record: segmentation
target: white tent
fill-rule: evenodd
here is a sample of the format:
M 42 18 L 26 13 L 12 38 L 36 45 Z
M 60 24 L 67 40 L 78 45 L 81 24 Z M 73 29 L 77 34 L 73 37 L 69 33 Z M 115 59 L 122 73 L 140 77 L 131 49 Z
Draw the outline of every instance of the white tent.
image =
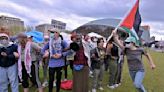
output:
M 88 33 L 88 36 L 93 37 L 94 36 L 98 38 L 103 38 L 106 43 L 106 38 L 103 36 L 97 33 L 93 32 L 90 33 Z
M 93 32 L 90 33 L 88 33 L 88 36 L 93 37 L 94 36 L 98 38 L 105 38 L 97 33 Z
M 69 44 L 72 42 L 71 39 L 71 34 L 66 33 L 64 32 L 59 33 L 62 35 L 64 40 Z
M 87 36 L 93 37 L 94 36 L 98 38 L 103 38 L 105 42 L 104 45 L 105 48 L 106 46 L 106 38 L 101 35 L 97 34 L 99 33 L 92 32 L 87 34 L 89 35 Z

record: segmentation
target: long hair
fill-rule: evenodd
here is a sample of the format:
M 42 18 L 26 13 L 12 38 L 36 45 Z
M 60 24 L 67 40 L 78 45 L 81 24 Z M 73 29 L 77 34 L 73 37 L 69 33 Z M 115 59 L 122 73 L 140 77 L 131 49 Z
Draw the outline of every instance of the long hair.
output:
M 23 33 L 19 33 L 18 36 L 19 41 L 20 45 L 22 45 L 24 48 L 27 42 L 27 35 L 26 35 Z

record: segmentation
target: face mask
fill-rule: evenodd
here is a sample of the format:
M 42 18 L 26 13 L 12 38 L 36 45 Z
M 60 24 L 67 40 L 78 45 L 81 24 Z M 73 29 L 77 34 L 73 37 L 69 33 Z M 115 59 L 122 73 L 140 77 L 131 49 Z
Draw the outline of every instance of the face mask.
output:
M 131 48 L 132 46 L 132 44 L 130 42 L 129 44 L 125 44 L 126 49 L 127 48 Z
M 53 38 L 54 38 L 54 33 L 50 33 L 50 37 Z
M 0 43 L 5 46 L 8 46 L 9 42 L 8 40 L 4 39 L 2 40 L 0 40 Z
M 80 45 L 81 43 L 81 41 L 76 41 L 76 43 Z
M 93 41 L 96 42 L 97 42 L 98 39 L 94 38 Z

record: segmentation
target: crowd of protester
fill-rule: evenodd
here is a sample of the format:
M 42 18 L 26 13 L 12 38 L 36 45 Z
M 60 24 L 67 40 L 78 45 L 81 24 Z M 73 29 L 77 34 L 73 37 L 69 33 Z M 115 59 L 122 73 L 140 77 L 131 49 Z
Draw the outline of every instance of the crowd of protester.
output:
M 90 37 L 86 34 L 86 35 L 77 34 L 79 33 L 72 34 L 71 39 L 72 41 L 69 45 L 63 38 L 60 34 L 60 30 L 55 28 L 48 30 L 49 35 L 44 36 L 44 42 L 40 45 L 37 43 L 33 42 L 33 36 L 22 33 L 18 34 L 16 42 L 10 42 L 10 36 L 9 31 L 6 27 L 1 27 L 0 30 L 0 77 L 1 75 L 0 82 L 0 92 L 8 92 L 9 84 L 12 92 L 19 92 L 19 84 L 21 84 L 23 88 L 23 92 L 30 92 L 29 88 L 31 84 L 37 88 L 39 92 L 43 92 L 44 87 L 48 87 L 48 92 L 53 92 L 53 87 L 56 86 L 56 92 L 60 92 L 62 77 L 63 72 L 64 74 L 64 81 L 68 81 L 68 66 L 70 66 L 73 85 L 72 83 L 72 92 L 95 92 L 98 90 L 103 91 L 104 89 L 102 84 L 104 77 L 105 71 L 109 73 L 107 87 L 111 89 L 114 89 L 118 87 L 122 84 L 122 73 L 124 61 L 124 57 L 126 54 L 128 65 L 129 73 L 136 89 L 140 92 L 147 92 L 142 83 L 145 73 L 145 71 L 142 60 L 142 55 L 146 56 L 152 69 L 154 69 L 155 65 L 153 61 L 148 53 L 142 46 L 138 46 L 134 37 L 129 37 L 125 40 L 120 39 L 116 32 L 112 32 L 113 35 L 110 40 L 106 42 L 106 46 L 104 46 L 105 42 L 104 38 Z M 43 73 L 43 82 L 41 82 L 39 75 L 40 65 L 42 65 Z M 91 90 L 89 87 L 89 79 L 91 79 Z

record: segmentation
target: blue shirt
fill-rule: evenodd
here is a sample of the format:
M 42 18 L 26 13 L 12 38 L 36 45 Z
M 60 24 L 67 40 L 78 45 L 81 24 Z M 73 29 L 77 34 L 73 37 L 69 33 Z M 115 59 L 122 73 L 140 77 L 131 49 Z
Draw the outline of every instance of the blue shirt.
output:
M 55 53 L 62 54 L 62 57 L 55 59 L 57 58 L 54 58 L 50 57 L 48 66 L 53 68 L 54 67 L 61 67 L 65 65 L 64 60 L 64 56 L 65 56 L 69 53 L 67 52 L 63 52 L 63 49 L 67 48 L 69 46 L 66 41 L 62 40 L 61 43 L 55 44 L 58 49 L 57 50 L 53 49 L 52 50 L 52 54 L 57 54 Z M 49 41 L 43 48 L 42 50 L 42 54 L 44 54 L 45 51 L 49 49 Z

